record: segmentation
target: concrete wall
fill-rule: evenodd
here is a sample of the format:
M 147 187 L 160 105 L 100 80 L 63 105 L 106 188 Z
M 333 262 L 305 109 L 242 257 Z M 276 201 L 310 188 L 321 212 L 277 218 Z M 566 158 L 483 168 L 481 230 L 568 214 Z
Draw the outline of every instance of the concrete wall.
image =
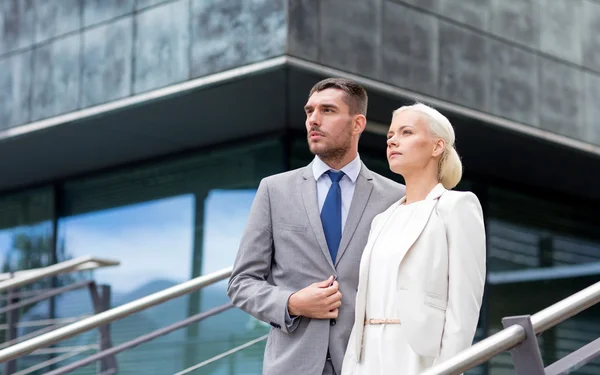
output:
M 12 127 L 276 56 L 287 54 L 364 76 L 599 145 L 600 141 L 600 25 L 600 0 L 43 0 L 3 0 L 0 6 L 0 128 Z
M 595 144 L 600 144 L 600 37 L 600 0 L 333 0 L 291 0 L 290 13 L 289 54 L 369 77 L 401 87 Z
M 1 0 L 0 5 L 0 129 L 12 127 L 125 97 L 249 63 L 285 54 L 286 26 L 285 0 Z

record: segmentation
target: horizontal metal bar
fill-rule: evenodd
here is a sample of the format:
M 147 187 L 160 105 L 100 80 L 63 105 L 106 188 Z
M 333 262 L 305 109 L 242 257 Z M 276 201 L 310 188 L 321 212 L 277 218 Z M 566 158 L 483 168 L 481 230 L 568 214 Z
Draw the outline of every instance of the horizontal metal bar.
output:
M 481 341 L 444 362 L 435 366 L 421 375 L 448 375 L 459 374 L 485 362 L 499 353 L 513 348 L 524 341 L 526 334 L 521 326 L 511 326 Z M 583 290 L 533 315 L 531 319 L 534 330 L 537 335 L 588 308 L 600 301 L 600 281 Z
M 119 353 L 132 348 L 161 336 L 168 334 L 174 331 L 227 310 L 234 307 L 230 302 L 229 304 L 225 304 L 193 316 L 186 319 L 137 338 L 98 353 L 63 367 L 57 369 L 45 375 L 60 375 L 68 373 L 102 359 Z
M 9 305 L 3 308 L 0 308 L 0 314 L 20 308 L 28 305 L 34 303 L 56 296 L 66 292 L 86 287 L 90 284 L 95 282 L 91 280 L 89 280 L 68 285 L 64 287 L 53 289 L 50 291 L 45 292 L 34 297 L 15 303 Z
M 57 342 L 128 316 L 137 312 L 197 290 L 227 278 L 232 274 L 232 266 L 222 270 L 206 275 L 195 278 L 164 290 L 125 304 L 95 315 L 80 321 L 44 334 L 26 341 L 7 348 L 0 351 L 0 362 L 6 361 L 32 352 L 37 349 L 48 346 Z
M 62 361 L 80 354 L 91 349 L 89 348 L 85 348 L 81 347 L 83 348 L 79 350 L 74 350 L 70 352 L 65 353 L 59 356 L 40 363 L 15 373 L 12 375 L 25 375 L 44 368 Z
M 179 372 L 173 375 L 183 375 L 214 362 L 244 349 L 248 347 L 256 344 L 267 339 L 269 334 L 267 334 L 255 339 L 250 341 L 237 347 L 231 349 L 225 352 L 211 358 Z
M 596 358 L 600 357 L 600 337 L 598 339 L 590 343 L 571 353 L 547 367 L 546 366 L 545 373 L 547 375 L 566 375 L 576 370 L 582 366 L 590 362 Z
M 97 344 L 88 344 L 90 345 L 68 346 L 64 346 L 49 348 L 45 348 L 39 349 L 29 355 L 34 356 L 38 356 L 51 354 L 55 354 L 71 352 L 75 351 L 88 350 L 94 349 L 97 350 L 100 346 Z
M 548 280 L 563 279 L 590 276 L 600 275 L 600 262 L 572 265 L 564 266 L 558 266 L 542 268 L 537 268 L 513 271 L 489 272 L 487 279 L 488 283 L 493 285 L 504 284 L 510 284 L 520 282 L 528 282 L 544 280 Z
M 420 375 L 441 375 L 460 374 L 488 360 L 501 352 L 511 349 L 525 340 L 526 336 L 525 331 L 521 326 L 513 325 L 477 343 L 444 362 L 424 372 Z
M 90 316 L 92 316 L 88 314 L 77 317 L 73 317 L 53 319 L 38 320 L 28 321 L 16 323 L 16 327 L 20 328 L 23 327 L 32 327 L 52 325 L 62 325 L 72 323 L 81 320 Z M 0 330 L 8 329 L 8 324 L 0 324 Z
M 77 271 L 87 270 L 111 266 L 116 266 L 120 264 L 120 262 L 115 260 L 99 258 L 90 256 L 84 256 L 70 260 L 34 270 L 23 275 L 12 278 L 4 281 L 0 281 L 0 292 L 16 288 L 36 282 L 44 278 Z
M 16 344 L 24 342 L 37 336 L 54 330 L 58 328 L 55 326 L 49 326 L 44 328 L 43 328 L 33 331 L 21 336 L 15 338 L 11 340 L 0 343 L 0 349 L 6 348 Z

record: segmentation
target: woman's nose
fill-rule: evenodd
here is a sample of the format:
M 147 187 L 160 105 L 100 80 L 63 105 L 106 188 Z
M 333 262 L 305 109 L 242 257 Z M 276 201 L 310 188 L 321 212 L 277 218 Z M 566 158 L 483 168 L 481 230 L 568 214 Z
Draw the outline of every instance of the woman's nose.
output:
M 396 146 L 398 145 L 397 142 L 394 137 L 387 139 L 387 143 L 388 147 Z

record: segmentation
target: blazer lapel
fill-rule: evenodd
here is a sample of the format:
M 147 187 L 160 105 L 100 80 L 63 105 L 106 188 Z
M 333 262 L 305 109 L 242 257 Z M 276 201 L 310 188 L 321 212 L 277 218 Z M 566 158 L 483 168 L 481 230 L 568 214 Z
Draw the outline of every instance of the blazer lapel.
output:
M 357 179 L 355 189 L 343 232 L 335 263 L 336 266 L 347 248 L 352 238 L 361 219 L 371 194 L 373 187 L 372 182 L 372 177 L 370 172 L 363 164 L 361 167 L 361 171 Z
M 407 228 L 403 232 L 405 235 L 399 238 L 398 251 L 398 264 L 400 264 L 408 251 L 419 237 L 424 229 L 430 217 L 432 212 L 436 205 L 440 196 L 446 191 L 442 185 L 438 183 L 432 190 L 416 210 L 414 215 Z M 400 201 L 400 205 L 404 203 L 407 197 L 403 197 Z
M 323 253 L 332 268 L 335 268 L 332 261 L 328 248 L 325 237 L 319 212 L 316 186 L 316 182 L 312 173 L 312 162 L 305 169 L 302 175 L 303 180 L 302 183 L 302 196 L 305 209 L 312 229 Z

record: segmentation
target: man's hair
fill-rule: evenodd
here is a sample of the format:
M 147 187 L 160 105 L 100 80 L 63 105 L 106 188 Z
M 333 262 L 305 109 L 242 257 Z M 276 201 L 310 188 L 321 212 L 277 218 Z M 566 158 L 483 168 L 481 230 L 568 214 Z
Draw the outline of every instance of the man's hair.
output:
M 365 116 L 367 115 L 368 98 L 366 90 L 358 84 L 350 80 L 343 78 L 328 78 L 319 82 L 313 86 L 309 94 L 310 98 L 315 92 L 319 92 L 331 88 L 342 90 L 345 94 L 344 99 L 349 108 L 350 114 L 361 114 Z

